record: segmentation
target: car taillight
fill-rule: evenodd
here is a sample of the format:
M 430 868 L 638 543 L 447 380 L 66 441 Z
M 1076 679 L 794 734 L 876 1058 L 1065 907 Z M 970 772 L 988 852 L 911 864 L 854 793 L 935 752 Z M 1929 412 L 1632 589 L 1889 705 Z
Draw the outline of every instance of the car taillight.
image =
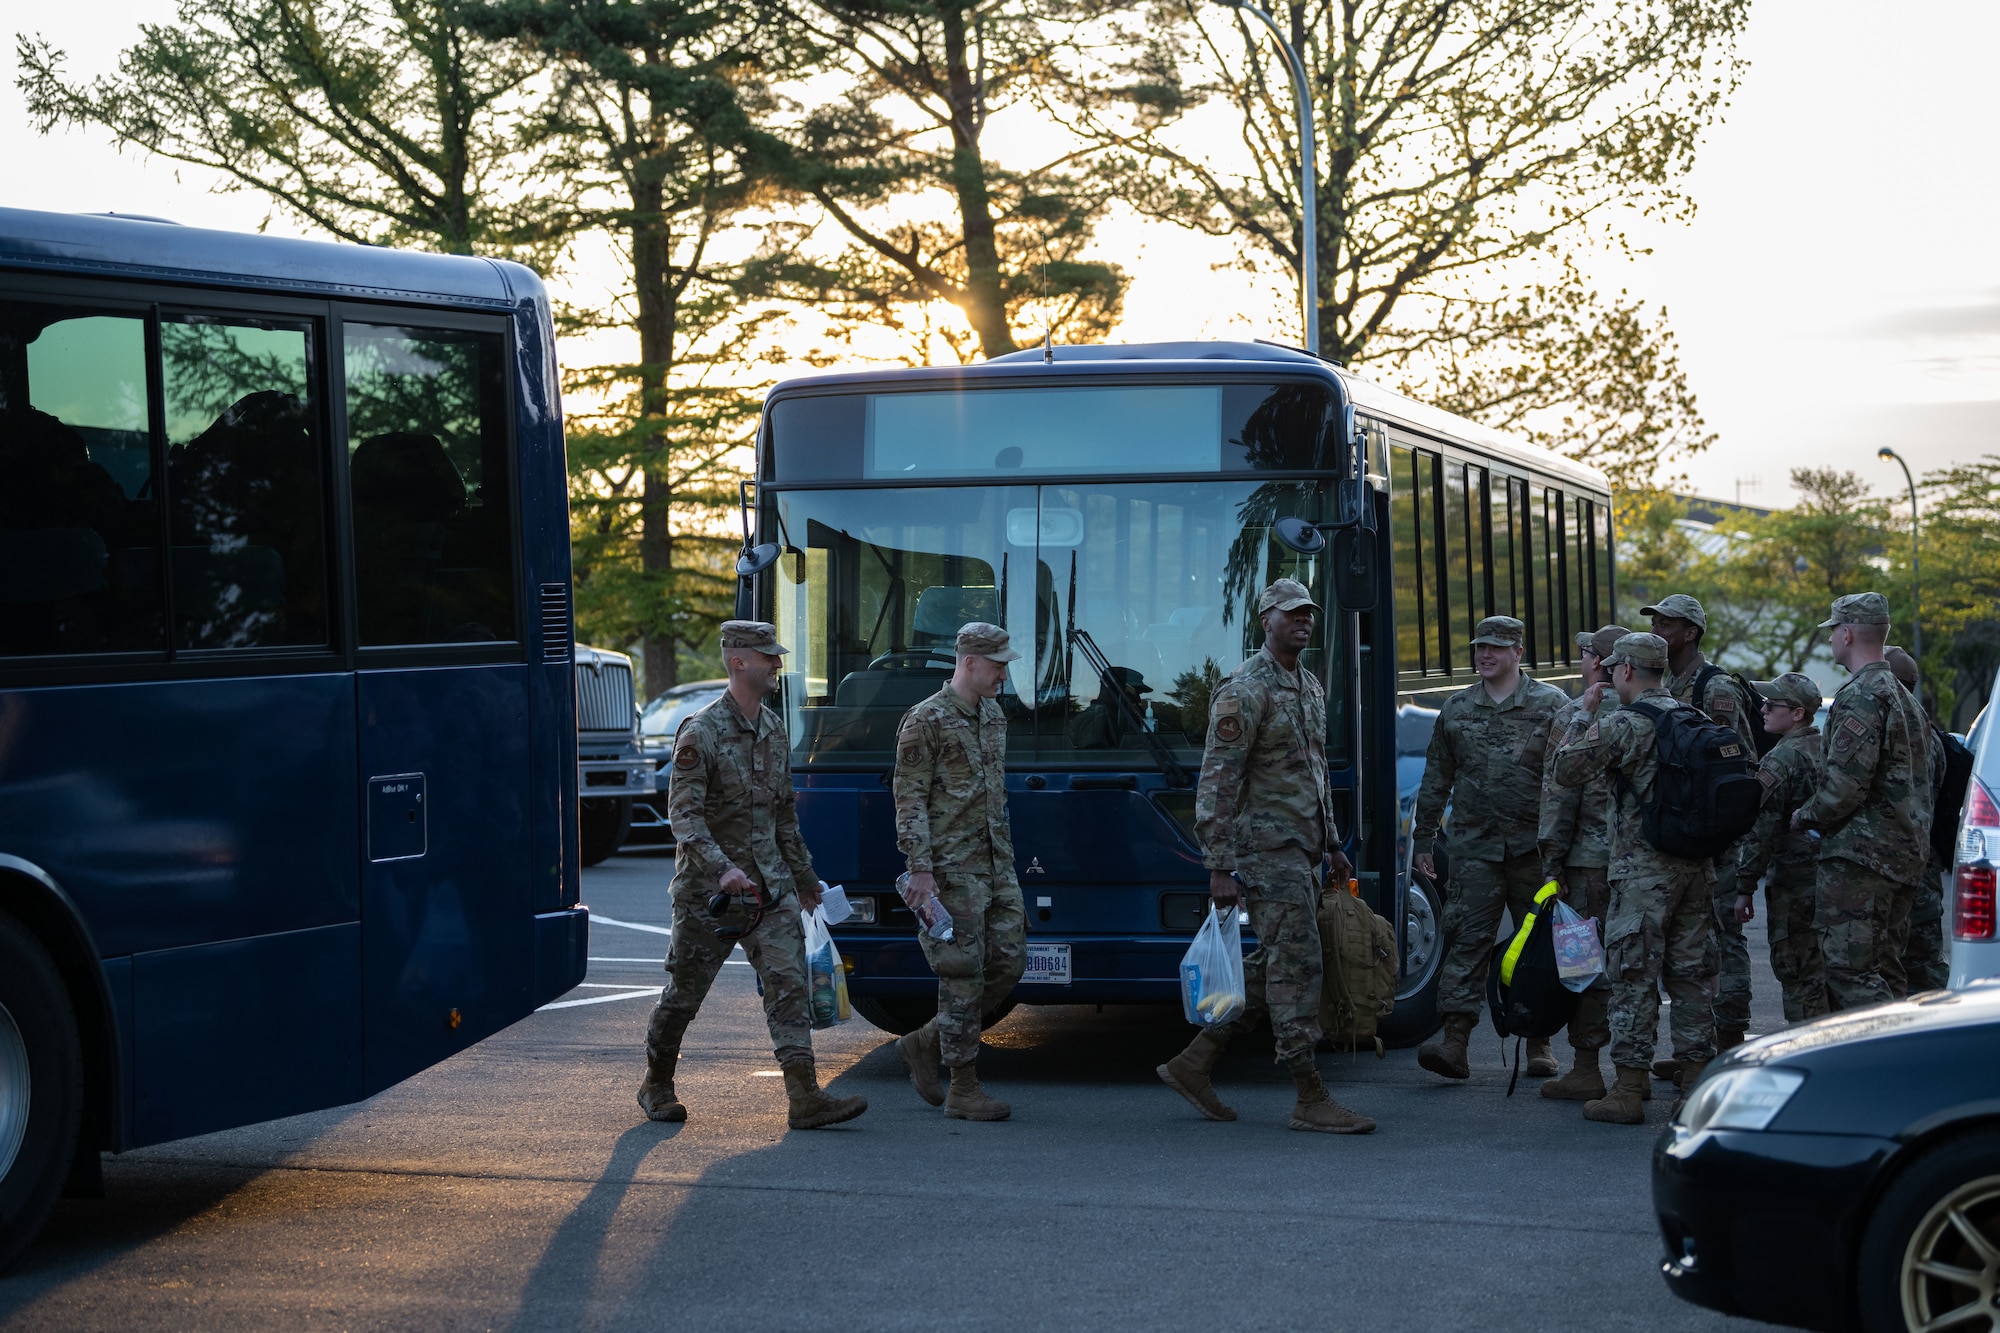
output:
M 1993 940 L 1996 928 L 1996 871 L 1992 860 L 1993 842 L 2000 837 L 2000 806 L 1977 778 L 1969 782 L 1962 818 L 1954 872 L 1955 904 L 1953 915 L 1953 937 L 1960 940 Z

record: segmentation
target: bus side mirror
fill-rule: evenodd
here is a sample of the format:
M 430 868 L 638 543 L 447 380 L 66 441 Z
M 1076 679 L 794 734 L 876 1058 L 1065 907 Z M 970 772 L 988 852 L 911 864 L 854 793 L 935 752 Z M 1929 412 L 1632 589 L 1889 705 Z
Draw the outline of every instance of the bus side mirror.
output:
M 1304 519 L 1296 517 L 1282 517 L 1273 522 L 1272 532 L 1276 540 L 1289 549 L 1302 555 L 1315 555 L 1325 549 L 1327 539 L 1317 526 Z
M 770 568 L 782 556 L 782 549 L 777 543 L 762 543 L 741 552 L 736 562 L 736 571 L 741 578 L 751 578 Z
M 1349 528 L 1336 532 L 1332 544 L 1332 572 L 1336 597 L 1341 611 L 1373 611 L 1377 603 L 1378 591 L 1377 547 L 1371 533 L 1364 529 Z

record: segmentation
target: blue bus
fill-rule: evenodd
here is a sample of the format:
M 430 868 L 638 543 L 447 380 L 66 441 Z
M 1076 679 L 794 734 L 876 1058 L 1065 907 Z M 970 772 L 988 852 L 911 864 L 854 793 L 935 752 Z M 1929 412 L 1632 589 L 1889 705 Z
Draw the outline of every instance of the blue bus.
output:
M 96 1186 L 100 1154 L 360 1100 L 516 1021 L 584 975 L 587 920 L 578 902 L 577 751 L 565 464 L 549 304 L 536 275 L 513 264 L 196 230 L 152 220 L 0 210 L 0 1262 L 27 1243 L 61 1190 Z
M 1511 613 L 1529 625 L 1529 664 L 1537 678 L 1574 688 L 1577 635 L 1605 622 L 1613 604 L 1609 487 L 1595 469 L 1391 392 L 1312 355 L 1266 344 L 1216 342 L 1038 349 L 971 366 L 828 374 L 782 382 L 768 396 L 757 445 L 757 548 L 745 552 L 743 604 L 773 621 L 792 650 L 783 692 L 803 828 L 824 877 L 845 882 L 858 914 L 836 932 L 857 1010 L 888 1031 L 907 1031 L 934 1012 L 936 990 L 892 881 L 901 871 L 888 784 L 899 717 L 949 676 L 953 635 L 969 619 L 1005 624 L 1024 653 L 1003 690 L 1016 870 L 1027 904 L 1030 968 L 1012 1003 L 1172 1002 L 1179 958 L 1206 912 L 1206 876 L 1191 829 L 1210 691 L 1261 645 L 1254 598 L 1276 576 L 1302 579 L 1330 610 L 1305 661 L 1327 688 L 1329 778 L 1366 898 L 1397 928 L 1404 954 L 1398 1006 L 1384 1037 L 1408 1045 L 1435 1031 L 1443 885 L 1412 879 L 1408 831 L 1424 746 L 1437 703 L 1474 679 L 1466 645 L 1480 617 Z

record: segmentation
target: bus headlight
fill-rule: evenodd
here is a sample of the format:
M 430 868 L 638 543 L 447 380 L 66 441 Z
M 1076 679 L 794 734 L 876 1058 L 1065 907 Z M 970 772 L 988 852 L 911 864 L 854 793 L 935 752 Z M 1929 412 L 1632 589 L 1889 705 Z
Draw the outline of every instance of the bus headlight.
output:
M 1729 1070 L 1703 1081 L 1683 1108 L 1678 1127 L 1690 1136 L 1708 1129 L 1764 1130 L 1806 1080 L 1803 1072 L 1781 1068 L 1749 1067 Z

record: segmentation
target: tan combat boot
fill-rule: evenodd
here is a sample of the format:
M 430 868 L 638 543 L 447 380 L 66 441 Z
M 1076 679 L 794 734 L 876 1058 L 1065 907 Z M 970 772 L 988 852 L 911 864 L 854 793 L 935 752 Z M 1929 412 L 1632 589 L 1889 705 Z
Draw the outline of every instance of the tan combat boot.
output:
M 1365 1134 L 1377 1127 L 1374 1120 L 1346 1109 L 1332 1099 L 1311 1059 L 1308 1055 L 1292 1068 L 1297 1094 L 1290 1124 L 1290 1129 L 1338 1134 Z
M 839 1098 L 831 1097 L 818 1086 L 813 1058 L 808 1055 L 788 1060 L 781 1066 L 789 1102 L 788 1123 L 792 1129 L 815 1129 L 850 1120 L 866 1111 L 866 1099 L 858 1096 Z
M 687 1120 L 687 1109 L 677 1099 L 674 1087 L 674 1076 L 678 1055 L 678 1051 L 669 1051 L 657 1056 L 649 1054 L 646 1074 L 637 1093 L 637 1099 L 647 1117 L 653 1121 L 675 1123 Z
M 1650 1093 L 1650 1078 L 1647 1069 L 1618 1066 L 1615 1084 L 1606 1097 L 1586 1102 L 1584 1108 L 1585 1119 L 1598 1122 L 1629 1125 L 1644 1125 L 1645 1117 L 1642 1103 Z
M 1554 1056 L 1549 1038 L 1527 1039 L 1525 1073 L 1531 1078 L 1548 1078 L 1558 1074 L 1559 1066 Z
M 896 1045 L 898 1053 L 907 1067 L 912 1084 L 920 1097 L 931 1106 L 941 1106 L 945 1097 L 939 1073 L 941 1054 L 936 1022 L 934 1018 L 914 1031 L 898 1038 Z
M 1011 1113 L 1011 1106 L 988 1095 L 981 1086 L 977 1076 L 974 1061 L 951 1068 L 950 1087 L 944 1103 L 946 1117 L 977 1121 L 999 1121 L 1007 1119 Z
M 1226 1122 L 1237 1120 L 1237 1112 L 1221 1102 L 1213 1087 L 1210 1076 L 1225 1046 L 1204 1031 L 1197 1034 L 1187 1048 L 1168 1062 L 1156 1067 L 1156 1072 L 1163 1082 L 1181 1095 L 1209 1120 Z
M 1452 1014 L 1445 1017 L 1443 1029 L 1438 1038 L 1421 1046 L 1417 1056 L 1420 1067 L 1445 1077 L 1462 1080 L 1470 1077 L 1468 1054 L 1469 1037 L 1476 1021 L 1475 1015 Z
M 1607 1089 L 1600 1068 L 1598 1051 L 1578 1049 L 1574 1051 L 1573 1067 L 1569 1073 L 1544 1083 L 1541 1088 L 1541 1096 L 1558 1100 L 1589 1101 L 1604 1098 Z
M 1680 1063 L 1678 1086 L 1679 1094 L 1670 1113 L 1670 1118 L 1678 1116 L 1686 1099 L 1700 1080 L 1710 1061 L 1684 1061 Z

